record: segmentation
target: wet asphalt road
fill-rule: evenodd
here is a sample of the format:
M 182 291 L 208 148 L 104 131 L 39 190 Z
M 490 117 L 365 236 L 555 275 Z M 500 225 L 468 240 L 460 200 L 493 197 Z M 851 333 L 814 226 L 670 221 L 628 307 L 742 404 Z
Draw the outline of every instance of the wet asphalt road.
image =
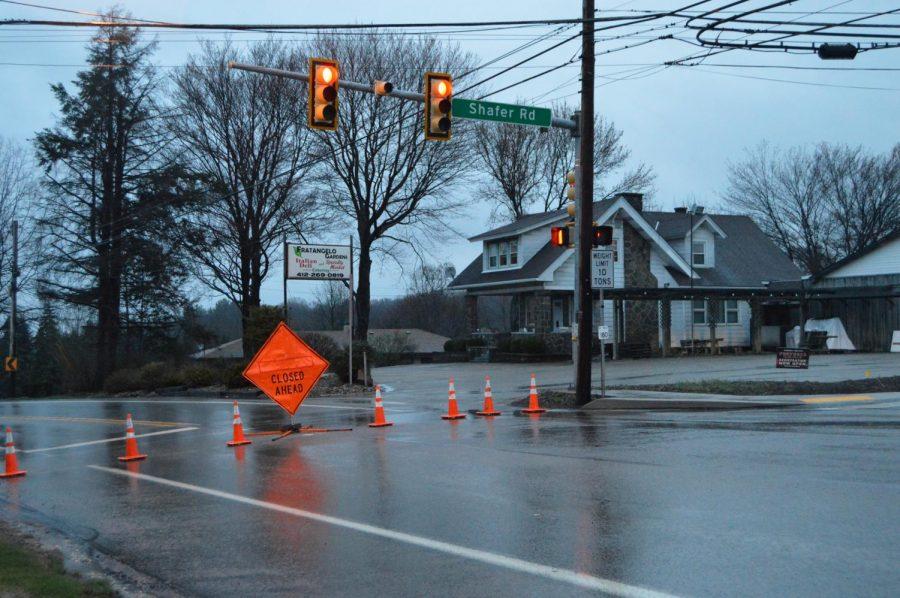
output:
M 13 426 L 27 478 L 0 483 L 3 516 L 41 521 L 83 541 L 186 594 L 210 596 L 282 595 L 543 596 L 598 594 L 641 595 L 645 590 L 689 596 L 890 596 L 900 592 L 900 398 L 761 411 L 592 415 L 555 411 L 536 418 L 513 415 L 508 405 L 496 421 L 440 421 L 443 399 L 403 390 L 401 381 L 384 399 L 393 428 L 367 429 L 371 406 L 342 399 L 310 399 L 300 410 L 303 423 L 356 428 L 351 432 L 296 436 L 275 442 L 260 436 L 244 449 L 226 449 L 231 417 L 229 402 L 169 399 L 141 401 L 44 401 L 0 403 L 0 423 Z M 123 436 L 121 420 L 129 410 L 136 419 L 140 447 L 150 458 L 125 468 L 115 460 L 125 447 L 122 441 L 68 446 Z M 240 406 L 247 431 L 271 429 L 284 422 L 280 409 L 266 402 L 245 402 Z M 462 394 L 466 409 L 476 402 Z

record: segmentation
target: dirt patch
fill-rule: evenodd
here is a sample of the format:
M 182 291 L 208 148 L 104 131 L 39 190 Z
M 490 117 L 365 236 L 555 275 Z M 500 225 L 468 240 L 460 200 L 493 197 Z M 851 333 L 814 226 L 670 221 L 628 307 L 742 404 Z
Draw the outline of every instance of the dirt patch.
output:
M 790 381 L 740 381 L 710 380 L 664 384 L 628 386 L 615 386 L 619 390 L 635 390 L 688 393 L 738 395 L 740 396 L 803 395 L 826 394 L 849 394 L 883 392 L 900 392 L 900 376 L 886 377 L 834 382 Z

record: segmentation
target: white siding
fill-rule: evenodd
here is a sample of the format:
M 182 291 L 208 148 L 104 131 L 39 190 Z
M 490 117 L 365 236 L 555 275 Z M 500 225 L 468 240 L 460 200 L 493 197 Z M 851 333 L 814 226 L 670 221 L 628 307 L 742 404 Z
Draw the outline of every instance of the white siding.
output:
M 868 276 L 894 274 L 900 274 L 900 237 L 887 243 L 858 259 L 847 264 L 826 276 L 826 278 L 836 278 L 856 276 Z
M 715 235 L 708 227 L 703 226 L 694 231 L 693 238 L 694 243 L 704 242 L 706 246 L 706 263 L 702 266 L 698 265 L 694 268 L 699 269 L 708 267 L 711 268 L 715 266 Z M 685 237 L 684 241 L 681 245 L 682 250 L 678 253 L 684 257 L 690 264 L 692 259 L 691 252 L 691 235 Z
M 543 247 L 550 241 L 550 227 L 543 227 L 532 231 L 522 234 L 519 241 L 519 256 L 520 264 L 525 264 Z
M 751 342 L 750 335 L 750 318 L 751 314 L 749 302 L 739 300 L 738 304 L 739 312 L 739 324 L 729 324 L 717 323 L 716 328 L 716 337 L 723 339 L 719 346 L 749 346 Z M 671 309 L 672 314 L 671 347 L 681 347 L 681 340 L 688 340 L 692 338 L 691 333 L 692 311 L 690 301 L 673 301 Z M 693 339 L 710 339 L 708 324 L 696 324 L 693 328 Z

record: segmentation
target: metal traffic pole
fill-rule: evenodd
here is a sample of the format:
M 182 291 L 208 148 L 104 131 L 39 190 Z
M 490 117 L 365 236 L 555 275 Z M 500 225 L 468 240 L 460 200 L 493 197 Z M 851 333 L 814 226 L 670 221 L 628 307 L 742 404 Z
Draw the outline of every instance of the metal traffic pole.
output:
M 354 313 L 353 308 L 353 299 L 354 295 L 353 288 L 353 238 L 351 235 L 350 240 L 350 278 L 348 284 L 349 295 L 348 308 L 348 327 L 349 339 L 348 343 L 349 351 L 348 359 L 349 369 L 349 383 L 351 388 L 354 380 L 353 371 L 353 317 Z

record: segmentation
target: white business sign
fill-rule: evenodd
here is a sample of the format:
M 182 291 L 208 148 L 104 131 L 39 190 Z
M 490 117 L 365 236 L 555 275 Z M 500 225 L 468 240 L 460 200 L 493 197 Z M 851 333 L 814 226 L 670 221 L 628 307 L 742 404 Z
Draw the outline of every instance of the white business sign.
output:
M 610 289 L 614 288 L 614 252 L 610 249 L 593 249 L 591 256 L 591 289 Z
M 350 246 L 340 245 L 315 245 L 287 243 L 287 260 L 286 279 L 324 280 L 349 280 L 351 276 L 351 268 L 352 258 Z

